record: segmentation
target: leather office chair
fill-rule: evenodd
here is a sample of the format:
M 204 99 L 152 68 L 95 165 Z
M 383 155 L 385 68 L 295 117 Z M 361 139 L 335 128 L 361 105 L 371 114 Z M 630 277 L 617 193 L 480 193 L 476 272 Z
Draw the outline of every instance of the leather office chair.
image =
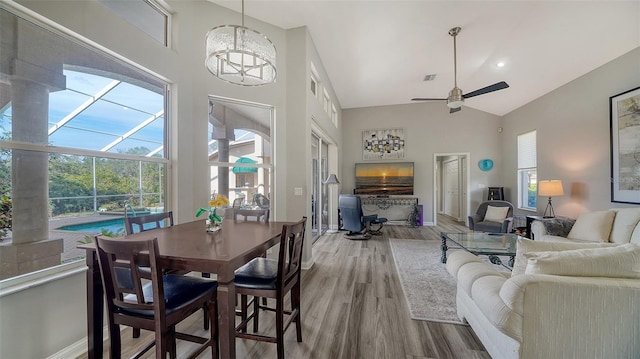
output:
M 133 357 L 139 358 L 156 344 L 156 358 L 165 358 L 168 352 L 171 358 L 176 358 L 176 338 L 201 344 L 189 358 L 194 358 L 207 348 L 211 348 L 213 358 L 217 358 L 217 281 L 174 274 L 164 274 L 169 262 L 159 255 L 157 239 L 133 240 L 116 239 L 102 236 L 95 236 L 99 266 L 106 298 L 108 322 L 111 345 L 110 352 L 112 358 L 119 358 L 121 350 L 120 325 L 125 325 L 155 331 L 155 340 L 149 343 Z M 211 329 L 209 338 L 178 333 L 175 329 L 175 325 L 203 307 L 207 308 L 209 325 Z M 142 268 L 150 269 L 149 273 L 144 272 Z
M 513 212 L 513 206 L 510 202 L 498 200 L 493 200 L 489 201 L 483 202 L 479 205 L 475 215 L 468 216 L 468 226 L 470 230 L 477 231 L 495 233 L 507 233 L 511 232 Z M 487 219 L 486 214 L 489 206 L 502 208 L 507 207 L 506 217 L 502 218 L 495 218 L 495 220 Z
M 376 215 L 371 215 L 363 216 L 362 205 L 360 197 L 355 195 L 339 195 L 339 208 L 343 223 L 343 229 L 349 231 L 345 236 L 346 238 L 353 239 L 369 239 L 372 234 L 380 234 L 383 226 L 388 220 L 385 218 L 380 218 Z M 378 228 L 372 228 L 372 225 Z
M 303 245 L 307 218 L 303 217 L 303 219 L 295 224 L 283 226 L 280 243 L 278 260 L 258 257 L 236 270 L 235 279 L 236 293 L 240 294 L 245 303 L 247 296 L 270 298 L 277 300 L 275 308 L 260 305 L 259 301 L 253 299 L 253 311 L 251 315 L 242 319 L 236 328 L 236 337 L 241 338 L 269 342 L 277 344 L 277 354 L 279 359 L 284 358 L 284 333 L 291 323 L 295 321 L 297 341 L 302 343 L 300 305 L 301 301 L 300 284 Z M 255 334 L 258 330 L 260 309 L 276 312 L 276 332 L 275 337 Z M 291 310 L 284 310 L 284 303 L 286 294 L 290 293 Z M 253 319 L 253 333 L 247 333 L 246 326 Z

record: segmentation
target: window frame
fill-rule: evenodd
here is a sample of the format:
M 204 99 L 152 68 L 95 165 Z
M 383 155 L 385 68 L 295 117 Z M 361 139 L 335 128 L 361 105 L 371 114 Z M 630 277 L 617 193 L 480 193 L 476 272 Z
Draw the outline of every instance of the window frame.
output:
M 517 191 L 518 199 L 517 203 L 518 209 L 535 212 L 537 211 L 537 130 L 532 130 L 517 136 L 517 172 Z M 533 154 L 529 153 L 526 159 L 527 154 L 523 154 L 521 150 L 532 150 Z M 533 147 L 530 142 L 529 144 L 520 141 L 532 141 L 528 136 L 533 136 Z M 532 197 L 533 203 L 530 202 Z M 530 188 L 535 185 L 535 188 Z

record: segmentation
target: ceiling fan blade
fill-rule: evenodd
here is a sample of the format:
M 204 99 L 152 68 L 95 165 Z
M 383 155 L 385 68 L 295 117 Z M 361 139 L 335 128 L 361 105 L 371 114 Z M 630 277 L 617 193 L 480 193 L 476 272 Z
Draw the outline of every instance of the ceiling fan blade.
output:
M 412 101 L 445 101 L 448 99 L 444 98 L 413 98 Z
M 459 108 L 450 108 L 450 114 L 460 111 L 461 111 L 462 107 L 457 107 Z
M 463 98 L 468 98 L 473 97 L 500 90 L 508 88 L 509 86 L 506 82 L 502 81 L 492 85 L 479 89 L 469 93 L 463 95 Z

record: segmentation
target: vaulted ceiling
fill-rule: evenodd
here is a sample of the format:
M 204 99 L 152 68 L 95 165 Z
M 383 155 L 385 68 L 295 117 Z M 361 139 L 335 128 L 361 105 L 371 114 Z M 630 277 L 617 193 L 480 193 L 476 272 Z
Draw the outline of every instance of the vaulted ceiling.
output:
M 351 108 L 410 103 L 413 97 L 445 98 L 453 87 L 453 41 L 447 30 L 459 25 L 462 29 L 457 39 L 458 85 L 465 94 L 503 80 L 511 86 L 507 89 L 467 99 L 464 105 L 498 115 L 503 115 L 640 46 L 640 1 L 398 1 L 386 0 L 324 1 L 303 0 L 285 1 L 246 0 L 245 14 L 285 29 L 307 26 L 319 53 L 342 108 Z M 208 0 L 240 12 L 241 1 Z M 436 74 L 434 81 L 423 81 L 427 74 Z

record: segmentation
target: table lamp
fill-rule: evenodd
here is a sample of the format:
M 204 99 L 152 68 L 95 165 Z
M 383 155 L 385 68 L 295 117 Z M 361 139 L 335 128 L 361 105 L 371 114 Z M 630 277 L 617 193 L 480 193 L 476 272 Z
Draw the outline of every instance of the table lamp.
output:
M 563 188 L 561 180 L 542 180 L 538 182 L 538 195 L 541 196 L 548 197 L 548 203 L 545 209 L 543 216 L 545 218 L 554 218 L 555 216 L 554 210 L 552 204 L 552 197 L 565 195 L 564 194 Z

